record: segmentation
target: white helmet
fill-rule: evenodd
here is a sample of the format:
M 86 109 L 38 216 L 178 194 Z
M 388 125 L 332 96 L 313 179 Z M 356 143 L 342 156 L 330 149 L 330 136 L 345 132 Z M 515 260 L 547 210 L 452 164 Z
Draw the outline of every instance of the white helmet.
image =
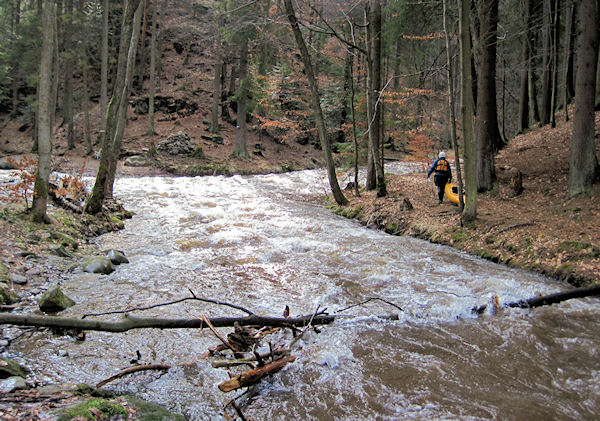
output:
M 442 152 L 439 152 L 439 158 L 444 158 L 446 157 L 446 153 L 444 151 L 440 151 Z

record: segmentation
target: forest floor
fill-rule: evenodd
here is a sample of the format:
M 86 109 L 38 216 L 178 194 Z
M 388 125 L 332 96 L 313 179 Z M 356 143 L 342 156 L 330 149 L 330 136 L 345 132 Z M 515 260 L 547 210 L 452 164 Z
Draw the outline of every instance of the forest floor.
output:
M 592 195 L 567 198 L 570 148 L 572 122 L 564 122 L 564 113 L 557 113 L 557 128 L 543 127 L 533 128 L 511 140 L 496 158 L 497 183 L 492 191 L 478 196 L 476 221 L 468 226 L 461 226 L 458 208 L 445 197 L 442 204 L 438 205 L 437 193 L 431 179 L 427 179 L 425 173 L 387 176 L 387 197 L 377 198 L 374 192 L 361 192 L 360 197 L 347 193 L 350 204 L 344 208 L 337 208 L 336 212 L 356 218 L 366 224 L 378 227 L 394 234 L 406 234 L 453 247 L 493 261 L 544 274 L 578 286 L 600 283 L 600 183 L 595 184 Z M 513 198 L 507 183 L 512 169 L 518 169 L 522 174 L 523 192 Z M 596 113 L 596 133 L 600 133 L 600 113 Z M 405 209 L 404 197 L 411 202 L 413 209 Z M 597 156 L 600 155 L 600 141 L 596 135 Z

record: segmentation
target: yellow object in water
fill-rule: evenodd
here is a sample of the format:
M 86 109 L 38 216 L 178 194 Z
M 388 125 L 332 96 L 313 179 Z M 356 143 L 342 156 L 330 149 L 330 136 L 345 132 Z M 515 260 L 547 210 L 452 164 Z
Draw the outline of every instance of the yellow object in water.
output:
M 458 186 L 452 183 L 447 183 L 445 186 L 445 193 L 449 200 L 453 203 L 458 205 L 459 203 Z M 463 192 L 463 203 L 465 202 L 466 198 Z

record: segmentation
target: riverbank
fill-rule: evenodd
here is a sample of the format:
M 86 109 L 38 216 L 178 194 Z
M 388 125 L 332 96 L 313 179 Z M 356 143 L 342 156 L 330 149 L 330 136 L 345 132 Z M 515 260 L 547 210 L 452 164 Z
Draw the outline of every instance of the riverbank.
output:
M 375 192 L 362 192 L 358 198 L 351 192 L 345 192 L 350 204 L 343 208 L 333 207 L 335 212 L 359 220 L 365 225 L 379 228 L 396 235 L 409 235 L 436 243 L 450 246 L 495 262 L 536 272 L 565 281 L 575 286 L 582 286 L 600 282 L 600 184 L 594 184 L 593 195 L 567 198 L 570 142 L 572 123 L 566 123 L 559 112 L 556 128 L 535 128 L 513 139 L 496 157 L 497 183 L 492 191 L 478 196 L 477 218 L 473 225 L 461 227 L 457 206 L 448 202 L 447 198 L 439 206 L 433 181 L 426 178 L 425 167 L 421 173 L 402 175 L 386 175 L 388 196 L 381 198 L 376 197 Z M 509 174 L 522 173 L 523 192 L 513 196 Z M 597 132 L 600 128 L 600 114 L 596 113 Z M 410 202 L 412 209 L 406 204 L 404 198 Z M 598 154 L 600 154 L 600 145 L 596 144 Z

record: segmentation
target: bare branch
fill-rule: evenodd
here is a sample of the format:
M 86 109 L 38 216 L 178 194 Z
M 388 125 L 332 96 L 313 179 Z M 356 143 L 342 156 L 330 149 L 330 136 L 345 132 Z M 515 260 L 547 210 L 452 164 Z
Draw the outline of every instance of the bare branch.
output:
M 230 307 L 242 311 L 251 316 L 255 313 L 241 306 L 234 304 L 217 300 L 207 298 L 197 297 L 192 290 L 188 288 L 193 297 L 187 297 L 173 301 L 164 303 L 160 303 L 152 305 L 145 307 L 137 307 L 125 310 L 118 310 L 107 312 L 99 313 L 95 313 L 83 314 L 82 319 L 91 316 L 99 316 L 117 314 L 126 314 L 135 311 L 142 311 L 147 310 L 158 307 L 172 305 L 191 300 L 205 302 Z
M 394 307 L 403 312 L 404 310 L 399 306 L 387 300 L 376 297 L 371 297 L 366 300 L 359 303 L 354 304 L 336 311 L 335 314 L 340 313 L 349 309 L 352 308 L 363 305 L 371 301 L 377 300 L 385 303 Z

